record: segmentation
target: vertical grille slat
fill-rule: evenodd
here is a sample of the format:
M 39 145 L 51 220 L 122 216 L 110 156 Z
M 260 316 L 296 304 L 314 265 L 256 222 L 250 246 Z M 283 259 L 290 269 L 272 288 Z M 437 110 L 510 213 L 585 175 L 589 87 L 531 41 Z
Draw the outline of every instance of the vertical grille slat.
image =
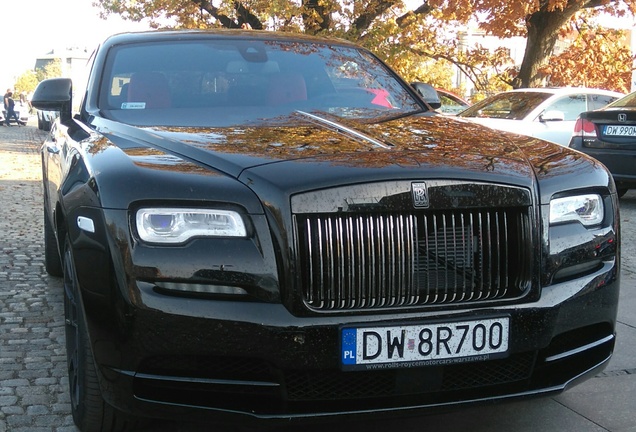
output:
M 479 267 L 481 275 L 485 275 L 483 250 L 485 250 L 485 240 L 482 234 L 484 232 L 483 223 L 483 214 L 480 212 L 478 215 L 478 233 L 479 231 L 478 240 L 478 248 L 481 252 L 479 258 Z M 479 280 L 479 284 L 477 296 L 477 300 L 481 300 L 483 296 L 484 290 L 484 282 L 485 276 L 482 276 Z
M 504 296 L 507 292 L 509 283 L 509 269 L 508 262 L 511 258 L 509 254 L 508 246 L 509 242 L 508 237 L 508 220 L 505 216 L 503 220 L 505 225 L 503 226 L 504 232 L 504 256 L 503 260 L 504 266 L 504 272 L 503 291 L 501 295 Z
M 495 217 L 494 224 L 495 233 L 494 238 L 495 259 L 494 268 L 495 274 L 494 272 L 495 281 L 494 285 L 493 298 L 498 298 L 499 290 L 501 286 L 501 245 L 500 237 L 501 233 L 500 230 L 498 213 L 496 211 L 494 214 Z
M 461 236 L 462 242 L 461 241 L 462 246 L 462 250 L 467 250 L 469 243 L 472 239 L 467 239 L 465 224 L 465 219 L 463 214 L 461 214 L 460 217 Z M 468 274 L 466 270 L 466 266 L 463 267 L 462 273 L 462 277 L 461 296 L 458 301 L 463 301 L 467 297 L 468 291 L 468 280 L 467 278 Z
M 304 301 L 310 308 L 320 310 L 353 310 L 473 302 L 516 297 L 523 295 L 528 284 L 530 259 L 527 245 L 531 235 L 527 208 L 512 209 L 435 211 L 415 213 L 304 214 L 294 215 L 299 242 L 299 260 Z

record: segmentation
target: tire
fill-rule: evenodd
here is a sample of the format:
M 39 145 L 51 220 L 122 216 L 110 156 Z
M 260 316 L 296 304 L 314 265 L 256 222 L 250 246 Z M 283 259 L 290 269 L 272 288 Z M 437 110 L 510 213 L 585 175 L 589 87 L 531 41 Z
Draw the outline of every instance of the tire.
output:
M 55 277 L 59 277 L 63 276 L 63 272 L 61 260 L 57 244 L 57 240 L 52 225 L 48 216 L 44 210 L 44 247 L 45 269 L 48 274 Z
M 624 196 L 628 191 L 630 189 L 626 188 L 620 188 L 616 190 L 619 198 Z
M 64 249 L 64 277 L 63 281 L 64 297 L 65 328 L 68 372 L 72 418 L 81 432 L 109 432 L 133 430 L 137 423 L 128 416 L 106 403 L 101 394 L 94 358 L 90 344 L 87 327 L 81 306 L 78 283 L 70 241 L 66 239 Z

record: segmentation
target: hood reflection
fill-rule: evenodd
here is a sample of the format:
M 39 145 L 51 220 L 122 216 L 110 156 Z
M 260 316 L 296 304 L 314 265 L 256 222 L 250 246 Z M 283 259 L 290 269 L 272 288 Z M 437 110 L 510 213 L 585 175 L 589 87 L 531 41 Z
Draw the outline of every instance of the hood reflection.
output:
M 527 172 L 529 162 L 538 175 L 545 176 L 567 162 L 571 163 L 578 156 L 567 149 L 526 137 L 509 135 L 460 119 L 451 119 L 434 115 L 413 116 L 381 122 L 369 123 L 337 118 L 321 113 L 317 121 L 314 115 L 298 115 L 281 119 L 274 124 L 229 128 L 175 127 L 158 127 L 138 129 L 147 133 L 147 143 L 156 144 L 157 148 L 126 148 L 126 153 L 134 157 L 134 164 L 161 169 L 179 167 L 178 170 L 204 172 L 209 169 L 183 160 L 180 155 L 210 166 L 209 157 L 224 159 L 244 168 L 277 162 L 292 161 L 299 163 L 327 163 L 334 166 L 361 168 L 383 168 L 393 166 L 416 168 L 452 166 L 471 170 L 510 173 Z M 164 150 L 176 151 L 172 156 Z

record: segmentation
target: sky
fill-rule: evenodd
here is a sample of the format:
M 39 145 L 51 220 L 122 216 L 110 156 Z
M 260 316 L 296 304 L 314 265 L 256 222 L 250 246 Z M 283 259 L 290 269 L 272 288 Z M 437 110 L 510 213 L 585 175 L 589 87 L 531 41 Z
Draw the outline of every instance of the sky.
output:
M 90 51 L 106 37 L 114 33 L 147 29 L 147 25 L 122 20 L 118 15 L 112 15 L 106 20 L 99 18 L 99 9 L 92 6 L 93 0 L 0 0 L 2 6 L 1 11 L 3 27 L 3 40 L 0 46 L 0 89 L 12 88 L 16 77 L 34 67 L 36 58 L 44 55 L 55 49 L 61 49 L 73 47 L 86 48 Z

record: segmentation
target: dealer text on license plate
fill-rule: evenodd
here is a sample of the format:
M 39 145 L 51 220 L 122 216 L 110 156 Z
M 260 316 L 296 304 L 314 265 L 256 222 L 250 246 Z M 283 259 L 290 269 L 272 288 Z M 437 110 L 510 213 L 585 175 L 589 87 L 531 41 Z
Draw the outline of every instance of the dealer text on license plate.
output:
M 507 356 L 509 341 L 509 317 L 498 317 L 488 319 L 416 325 L 403 325 L 372 327 L 346 327 L 341 330 L 341 361 L 343 370 L 398 368 L 448 364 L 493 359 Z
M 614 136 L 636 136 L 636 126 L 629 126 L 607 125 L 604 130 L 604 134 Z

